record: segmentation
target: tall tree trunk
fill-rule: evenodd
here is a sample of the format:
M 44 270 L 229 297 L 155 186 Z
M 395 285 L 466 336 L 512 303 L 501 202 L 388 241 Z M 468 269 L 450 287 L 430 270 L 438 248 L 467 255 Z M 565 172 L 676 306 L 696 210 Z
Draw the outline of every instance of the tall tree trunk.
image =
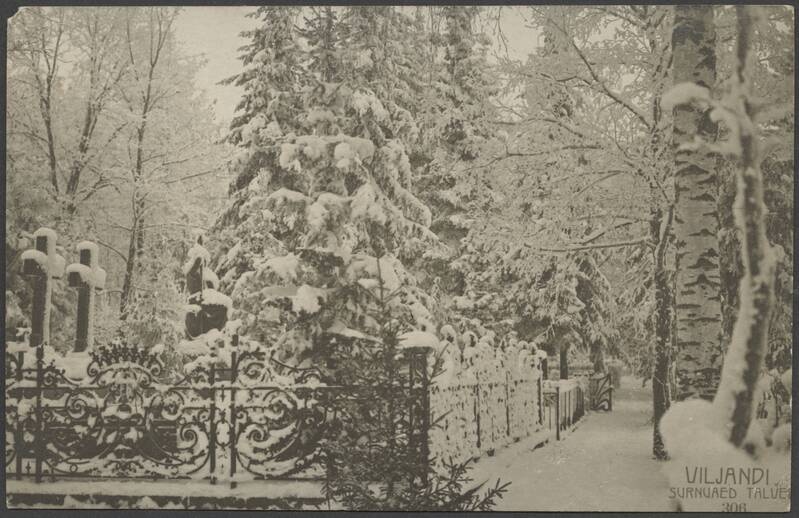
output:
M 127 255 L 121 295 L 120 300 L 120 319 L 124 320 L 128 317 L 129 307 L 131 302 L 132 288 L 135 267 L 137 260 L 137 245 L 139 241 L 138 236 L 138 221 L 134 212 L 133 225 L 130 232 L 128 252 Z
M 739 310 L 723 371 L 721 382 L 714 404 L 723 414 L 731 442 L 737 446 L 743 446 L 751 422 L 754 390 L 759 377 L 767 347 L 767 340 L 774 293 L 775 259 L 766 235 L 764 194 L 757 126 L 753 119 L 753 106 L 751 102 L 751 80 L 748 67 L 755 21 L 751 7 L 738 5 L 736 9 L 738 17 L 738 62 L 736 76 L 739 88 L 733 90 L 736 94 L 732 101 L 737 118 L 737 132 L 741 153 L 737 178 L 738 188 L 735 205 L 739 210 L 736 220 L 741 235 L 744 272 L 739 289 Z
M 740 238 L 735 220 L 734 212 L 735 198 L 737 189 L 736 180 L 737 163 L 733 160 L 722 160 L 720 164 L 718 209 L 719 213 L 720 275 L 720 290 L 722 314 L 722 344 L 730 343 L 738 308 L 738 289 L 743 270 L 741 259 L 741 247 Z
M 61 58 L 60 50 L 64 31 L 64 11 L 57 11 L 53 20 L 56 25 L 56 38 L 52 49 L 48 49 L 44 32 L 40 36 L 40 48 L 35 51 L 40 53 L 38 57 L 32 59 L 38 64 L 40 58 L 44 60 L 46 70 L 43 79 L 39 74 L 38 67 L 35 71 L 35 77 L 38 93 L 41 116 L 45 127 L 48 155 L 49 177 L 57 196 L 60 192 L 58 177 L 58 171 L 55 136 L 53 130 L 53 108 L 52 103 L 53 99 L 52 92 L 57 79 L 57 71 L 59 62 Z M 43 14 L 39 13 L 38 15 L 46 18 Z
M 674 107 L 674 132 L 672 144 L 675 151 L 675 205 L 676 291 L 675 295 L 677 392 L 674 397 L 679 400 L 696 397 L 713 399 L 719 381 L 722 361 L 720 288 L 716 167 L 716 156 L 703 149 L 685 149 L 680 146 L 693 142 L 696 135 L 709 143 L 716 134 L 716 124 L 710 120 L 709 112 L 689 103 Z M 709 88 L 714 86 L 716 74 L 715 33 L 712 5 L 677 5 L 675 9 L 675 22 L 672 36 L 674 84 L 693 83 Z
M 568 364 L 568 356 L 569 344 L 562 342 L 560 347 L 559 354 L 559 371 L 560 379 L 568 379 L 569 375 Z
M 590 343 L 590 358 L 594 373 L 604 373 L 607 371 L 605 363 L 604 351 L 602 343 L 600 340 L 592 340 Z
M 672 57 L 668 44 L 657 37 L 657 31 L 645 31 L 653 58 L 657 57 L 657 65 L 653 74 L 654 89 L 652 103 L 652 122 L 650 140 L 651 159 L 650 198 L 650 233 L 654 244 L 652 281 L 655 304 L 653 315 L 654 346 L 651 369 L 653 413 L 653 456 L 660 461 L 668 459 L 660 429 L 660 421 L 670 407 L 673 390 L 672 386 L 675 325 L 674 310 L 674 282 L 675 256 L 673 242 L 674 206 L 668 196 L 673 193 L 673 173 L 670 160 L 664 160 L 670 150 L 664 136 L 662 121 L 664 113 L 661 104 Z M 648 25 L 652 25 L 657 14 L 657 8 L 652 11 L 645 11 L 643 18 Z
M 145 140 L 147 129 L 148 116 L 154 107 L 155 70 L 158 65 L 162 49 L 170 30 L 171 24 L 174 18 L 170 18 L 164 25 L 157 11 L 151 11 L 156 17 L 151 16 L 149 28 L 150 34 L 150 49 L 146 80 L 142 94 L 142 103 L 139 122 L 136 132 L 136 156 L 132 171 L 133 205 L 133 213 L 131 231 L 122 292 L 120 310 L 120 318 L 124 320 L 128 316 L 130 300 L 133 290 L 133 283 L 136 273 L 142 269 L 145 244 L 145 213 L 147 209 L 144 167 Z M 131 37 L 130 33 L 131 27 L 128 21 L 127 29 L 129 50 L 132 64 L 134 62 Z
M 655 341 L 652 377 L 653 401 L 653 454 L 657 460 L 664 460 L 668 458 L 660 431 L 660 420 L 669 408 L 671 400 L 670 379 L 673 320 L 673 302 L 672 279 L 667 264 L 667 258 L 673 215 L 670 209 L 664 221 L 662 210 L 656 210 L 653 215 L 652 228 L 652 239 L 656 244 L 654 255 L 655 325 Z
M 321 67 L 321 71 L 325 82 L 333 82 L 337 71 L 334 61 L 335 47 L 335 15 L 331 6 L 324 6 L 324 27 L 322 37 L 322 47 L 324 50 L 324 59 Z
M 51 112 L 49 99 L 40 101 L 46 133 L 48 153 L 48 157 L 49 175 L 50 181 L 54 188 L 56 195 L 60 192 L 58 180 L 57 167 L 57 159 L 55 149 L 55 137 L 52 128 Z

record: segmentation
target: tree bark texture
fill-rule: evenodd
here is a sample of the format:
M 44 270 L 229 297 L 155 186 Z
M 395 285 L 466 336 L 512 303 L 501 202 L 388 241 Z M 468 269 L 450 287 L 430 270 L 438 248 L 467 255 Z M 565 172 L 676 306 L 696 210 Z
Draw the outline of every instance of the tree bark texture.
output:
M 714 140 L 717 129 L 709 117 L 709 112 L 692 104 L 683 104 L 674 108 L 674 128 L 672 144 L 675 152 L 675 221 L 676 277 L 675 310 L 676 340 L 675 363 L 677 387 L 676 400 L 699 397 L 713 399 L 718 385 L 722 362 L 721 334 L 722 330 L 719 261 L 716 155 L 699 146 L 683 147 L 698 138 L 706 142 Z M 712 6 L 677 5 L 675 9 L 675 21 L 672 38 L 674 84 L 689 82 L 709 88 L 713 87 L 716 79 L 715 32 Z
M 660 420 L 671 405 L 670 374 L 672 358 L 673 303 L 674 305 L 672 275 L 668 264 L 669 246 L 669 238 L 673 221 L 673 210 L 668 210 L 668 215 L 664 218 L 662 210 L 658 209 L 653 214 L 652 227 L 653 241 L 656 245 L 654 252 L 654 286 L 655 294 L 654 335 L 655 339 L 652 378 L 653 400 L 653 454 L 657 460 L 664 460 L 668 458 L 660 431 Z

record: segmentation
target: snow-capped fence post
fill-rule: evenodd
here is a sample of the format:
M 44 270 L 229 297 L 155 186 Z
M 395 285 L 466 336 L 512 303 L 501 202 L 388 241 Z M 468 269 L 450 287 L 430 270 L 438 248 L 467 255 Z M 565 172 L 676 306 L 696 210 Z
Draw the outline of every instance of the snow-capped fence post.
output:
M 49 323 L 53 280 L 61 277 L 64 266 L 64 258 L 55 252 L 57 235 L 52 229 L 42 227 L 34 233 L 35 247 L 22 253 L 23 275 L 32 278 L 33 289 L 30 346 L 35 347 L 49 342 Z
M 76 333 L 74 351 L 79 353 L 85 351 L 93 345 L 94 308 L 95 298 L 95 291 L 100 291 L 104 288 L 106 273 L 98 264 L 99 251 L 95 243 L 87 241 L 83 241 L 77 245 L 80 262 L 71 264 L 66 269 L 68 285 L 78 291 L 78 299 Z

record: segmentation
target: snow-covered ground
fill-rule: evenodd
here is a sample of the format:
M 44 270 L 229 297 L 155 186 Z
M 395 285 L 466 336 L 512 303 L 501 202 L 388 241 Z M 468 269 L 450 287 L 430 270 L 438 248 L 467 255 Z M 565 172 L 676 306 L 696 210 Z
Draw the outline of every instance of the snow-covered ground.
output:
M 640 380 L 624 377 L 621 389 L 614 392 L 613 412 L 592 412 L 560 441 L 551 440 L 543 446 L 531 451 L 536 443 L 521 443 L 498 452 L 496 456 L 478 461 L 472 474 L 476 481 L 489 480 L 487 485 L 492 485 L 498 476 L 503 482 L 511 482 L 507 493 L 498 503 L 497 511 L 672 511 L 667 480 L 659 464 L 652 456 L 651 392 L 649 384 L 642 390 Z

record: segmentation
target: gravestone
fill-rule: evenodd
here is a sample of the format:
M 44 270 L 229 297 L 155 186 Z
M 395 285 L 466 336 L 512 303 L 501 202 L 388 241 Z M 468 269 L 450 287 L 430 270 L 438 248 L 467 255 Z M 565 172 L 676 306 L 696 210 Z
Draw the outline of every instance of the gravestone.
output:
M 186 285 L 189 295 L 188 299 L 189 309 L 186 314 L 185 321 L 186 332 L 189 338 L 194 338 L 213 329 L 222 330 L 227 322 L 229 305 L 229 299 L 217 291 L 218 280 L 215 274 L 207 266 L 210 259 L 210 254 L 202 245 L 202 237 L 189 251 L 188 259 L 184 267 L 184 273 L 186 277 Z
M 22 253 L 23 275 L 31 279 L 33 290 L 31 330 L 29 345 L 35 347 L 44 344 L 49 344 L 50 338 L 50 316 L 53 281 L 60 278 L 63 274 L 65 262 L 63 257 L 56 253 L 56 246 L 57 234 L 52 229 L 42 227 L 34 233 L 35 247 Z
M 104 288 L 106 276 L 105 270 L 99 267 L 98 261 L 99 251 L 95 242 L 83 241 L 77 245 L 79 262 L 71 264 L 66 269 L 68 285 L 78 291 L 78 307 L 74 351 L 78 353 L 85 351 L 93 346 L 94 310 L 95 292 L 100 291 Z

